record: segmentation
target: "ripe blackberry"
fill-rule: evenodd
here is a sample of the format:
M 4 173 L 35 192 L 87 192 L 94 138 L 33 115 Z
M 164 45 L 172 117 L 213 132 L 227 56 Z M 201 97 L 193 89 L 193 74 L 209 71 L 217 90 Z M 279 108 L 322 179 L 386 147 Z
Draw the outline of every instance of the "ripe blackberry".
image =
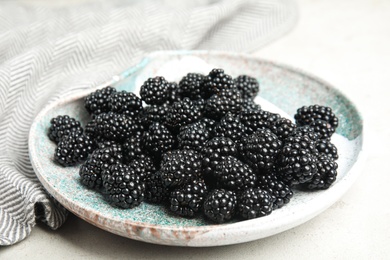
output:
M 320 139 L 324 139 L 331 138 L 331 137 L 335 131 L 335 128 L 334 128 L 327 122 L 323 120 L 316 120 L 311 123 L 310 122 L 310 127 L 312 127 L 315 133 L 316 132 L 318 134 Z
M 265 174 L 271 170 L 273 166 L 281 148 L 282 144 L 281 140 L 274 134 L 268 129 L 260 129 L 251 135 L 243 139 L 242 143 L 239 147 L 239 152 L 245 162 L 246 162 L 256 171 L 261 174 Z
M 247 75 L 241 75 L 234 79 L 235 84 L 238 89 L 242 94 L 243 99 L 254 99 L 259 92 L 260 89 L 258 81 L 254 78 Z
M 157 77 L 151 78 L 145 81 L 141 87 L 140 91 L 140 95 L 142 99 L 146 104 L 153 105 L 161 105 L 164 103 L 169 99 L 171 87 L 164 77 L 158 76 Z
M 291 188 L 286 184 L 282 181 L 278 179 L 276 174 L 274 173 L 269 173 L 271 174 L 263 175 L 258 177 L 258 187 L 262 189 L 263 190 L 268 191 L 272 198 L 273 204 L 273 209 L 281 208 L 283 206 L 290 202 L 290 200 L 293 196 L 293 192 Z
M 174 150 L 169 152 L 165 153 L 161 161 L 160 168 L 160 172 L 165 186 L 172 188 L 191 182 L 192 180 L 200 178 L 202 173 L 201 171 L 202 169 L 201 158 L 200 154 L 195 151 L 191 150 Z
M 229 89 L 234 87 L 234 81 L 230 75 L 225 74 L 223 69 L 218 69 L 216 68 L 211 70 L 204 80 L 205 98 L 207 98 L 214 94 L 219 94 L 222 90 Z
M 219 119 L 229 112 L 233 114 L 237 114 L 241 111 L 243 99 L 242 100 L 241 94 L 238 89 L 234 88 L 225 89 L 221 90 L 218 94 L 215 94 L 209 98 L 206 102 L 204 110 L 205 115 L 210 118 L 215 119 Z
M 245 99 L 244 97 L 242 104 L 242 110 L 261 110 L 261 106 L 259 104 L 255 103 L 255 101 L 251 99 Z
M 296 114 L 294 115 L 297 125 L 309 125 L 316 120 L 320 119 L 325 121 L 329 123 L 332 128 L 336 129 L 338 125 L 338 119 L 335 115 L 330 107 L 323 106 L 317 105 L 312 105 L 310 106 L 304 106 L 298 109 Z
M 268 112 L 270 111 L 260 110 L 245 109 L 241 111 L 240 116 L 240 120 L 242 124 L 246 127 L 247 131 L 248 134 L 252 134 L 258 130 L 266 128 L 272 128 L 272 127 L 277 121 L 281 119 L 281 117 L 279 114 Z
M 272 197 L 267 191 L 260 188 L 249 188 L 241 193 L 238 199 L 238 204 L 237 206 L 238 210 L 238 214 L 244 219 L 251 219 L 261 217 L 268 215 L 272 213 L 273 205 Z
M 162 154 L 175 148 L 176 143 L 176 139 L 171 133 L 163 124 L 157 123 L 153 123 L 146 132 L 145 130 L 142 140 L 143 140 L 143 146 L 146 151 L 156 159 L 159 160 Z
M 87 157 L 94 149 L 94 144 L 92 140 L 87 136 L 80 134 L 76 132 L 73 132 L 70 134 L 62 137 L 57 146 L 55 151 L 54 158 L 55 161 L 64 167 L 71 166 L 84 161 Z
M 165 187 L 163 181 L 161 177 L 161 173 L 158 171 L 149 175 L 145 178 L 145 200 L 152 203 L 161 203 L 168 200 L 170 193 L 170 192 L 169 188 Z
M 285 139 L 285 143 L 280 153 L 280 158 L 277 165 L 277 170 L 280 177 L 284 182 L 290 185 L 298 184 L 303 183 L 310 181 L 317 172 L 317 151 L 315 148 L 315 144 L 309 137 L 305 135 L 303 136 L 291 136 Z
M 142 148 L 142 137 L 138 136 L 134 136 L 136 137 L 131 137 L 125 140 L 122 146 L 123 150 L 123 158 L 125 163 L 128 163 L 135 159 L 139 158 L 140 156 L 144 154 L 144 152 Z
M 234 115 L 229 112 L 224 116 L 214 128 L 213 133 L 214 136 L 219 137 L 226 137 L 236 142 L 241 141 L 242 137 L 246 136 L 246 128 L 240 121 L 239 117 L 236 115 Z
M 237 197 L 235 192 L 222 189 L 213 189 L 207 196 L 204 202 L 203 208 L 205 216 L 211 220 L 217 223 L 223 223 L 228 221 L 232 219 L 236 213 Z
M 274 123 L 269 126 L 269 129 L 282 140 L 285 138 L 286 138 L 294 132 L 296 128 L 296 126 L 291 120 L 282 117 L 282 118 L 277 119 Z
M 325 154 L 336 160 L 338 159 L 338 152 L 337 148 L 331 141 L 326 139 L 321 139 L 323 140 L 319 140 L 316 144 L 316 148 L 320 154 Z
M 204 84 L 205 76 L 201 74 L 197 73 L 188 73 L 187 75 L 183 77 L 179 83 L 178 90 L 179 95 L 183 98 L 186 97 L 190 98 L 192 100 L 197 100 L 205 97 L 204 88 Z
M 165 121 L 166 115 L 167 115 L 170 108 L 170 104 L 166 103 L 162 105 L 152 105 L 145 107 L 143 112 L 141 116 L 141 121 L 144 127 L 148 127 L 152 124 L 156 122 L 160 123 L 164 123 Z
M 102 187 L 102 171 L 108 168 L 110 165 L 120 163 L 122 162 L 122 148 L 118 145 L 114 144 L 105 148 L 97 149 L 90 154 L 85 162 L 81 166 L 79 173 L 80 176 L 80 180 L 82 184 L 89 188 L 94 188 L 98 189 Z
M 171 191 L 169 199 L 170 203 L 170 210 L 174 213 L 180 216 L 187 217 L 194 217 L 196 213 L 201 211 L 203 204 L 208 192 L 206 185 L 203 180 L 195 180 L 181 187 L 175 189 Z
M 83 132 L 83 130 L 79 121 L 78 121 L 74 118 L 72 118 L 67 115 L 60 115 L 50 120 L 50 126 L 48 132 L 49 139 L 55 142 L 56 143 L 58 143 L 62 137 L 68 135 L 72 133 L 75 133 L 81 135 Z
M 131 167 L 121 164 L 115 164 L 106 169 L 105 169 L 102 175 L 103 177 L 103 185 L 108 196 L 108 200 L 110 204 L 119 207 L 127 209 L 136 207 L 144 200 L 145 192 L 145 184 L 141 181 L 140 177 L 136 175 Z
M 179 130 L 183 126 L 194 122 L 198 120 L 203 116 L 199 108 L 200 107 L 195 106 L 193 102 L 189 98 L 185 98 L 180 101 L 176 102 L 170 107 L 166 116 L 165 124 L 172 130 L 175 132 Z
M 228 190 L 240 191 L 256 185 L 257 179 L 256 173 L 252 169 L 250 166 L 244 163 L 238 159 L 232 156 L 228 156 L 222 160 L 216 167 L 214 174 L 217 180 L 219 187 L 224 188 Z
M 107 85 L 107 87 L 97 90 L 94 92 L 85 97 L 84 104 L 87 111 L 91 114 L 97 115 L 101 113 L 104 113 L 109 111 L 109 96 L 117 91 L 113 88 Z
M 204 173 L 204 177 L 207 183 L 209 177 L 211 177 L 214 171 L 216 166 L 218 165 L 221 160 L 227 156 L 237 156 L 237 149 L 235 143 L 231 139 L 224 137 L 214 137 L 207 142 L 201 151 L 202 157 L 202 168 Z
M 338 166 L 337 164 L 332 157 L 330 157 L 324 154 L 321 154 L 318 158 L 317 163 L 317 167 L 318 171 L 314 174 L 313 178 L 309 181 L 303 184 L 303 188 L 304 187 L 311 190 L 327 189 L 335 182 L 337 175 L 337 170 Z
M 124 114 L 129 116 L 133 118 L 135 118 L 141 113 L 142 109 L 142 102 L 140 98 L 133 93 L 131 92 L 122 91 L 120 92 L 116 92 L 111 94 L 108 99 L 108 106 L 110 110 L 111 111 L 117 114 Z
M 320 140 L 320 135 L 316 132 L 315 132 L 314 128 L 308 125 L 303 125 L 305 126 L 297 126 L 294 130 L 294 131 L 289 135 L 294 137 L 298 136 L 298 137 L 302 136 L 306 136 L 312 140 L 314 142 L 316 142 Z
M 95 120 L 96 126 L 94 132 L 98 137 L 101 137 L 107 140 L 123 141 L 135 134 L 140 127 L 135 120 L 128 116 L 123 114 L 116 114 L 112 112 L 102 113 L 96 116 L 94 120 Z
M 210 133 L 205 124 L 200 121 L 199 120 L 198 122 L 188 125 L 181 127 L 178 136 L 178 147 L 181 149 L 187 149 L 196 151 L 200 152 L 204 145 L 210 138 Z
M 127 164 L 133 169 L 135 174 L 140 177 L 141 181 L 144 181 L 146 177 L 156 172 L 156 168 L 154 162 L 152 158 L 146 155 L 141 155 L 134 159 Z

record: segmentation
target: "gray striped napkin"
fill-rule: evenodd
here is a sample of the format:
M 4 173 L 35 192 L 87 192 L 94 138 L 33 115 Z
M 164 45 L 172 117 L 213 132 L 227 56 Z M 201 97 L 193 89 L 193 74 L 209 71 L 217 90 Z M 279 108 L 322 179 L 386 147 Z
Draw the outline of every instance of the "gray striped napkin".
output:
M 38 219 L 53 229 L 57 229 L 66 221 L 67 211 L 46 193 L 34 173 L 29 159 L 27 142 L 30 125 L 37 114 L 44 106 L 72 92 L 92 87 L 102 83 L 136 63 L 149 52 L 159 50 L 192 49 L 214 49 L 241 52 L 253 51 L 287 32 L 295 23 L 297 15 L 294 3 L 289 0 L 219 0 L 177 1 L 160 0 L 142 1 L 93 1 L 79 0 L 77 5 L 72 1 L 64 6 L 46 1 L 45 7 L 33 1 L 9 1 L 1 3 L 0 14 L 0 245 L 11 245 L 27 237 Z

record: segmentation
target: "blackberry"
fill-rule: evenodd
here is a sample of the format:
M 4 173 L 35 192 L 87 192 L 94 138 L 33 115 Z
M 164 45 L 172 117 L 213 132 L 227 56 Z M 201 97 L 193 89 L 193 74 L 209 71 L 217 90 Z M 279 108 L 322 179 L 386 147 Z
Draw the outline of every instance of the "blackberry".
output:
M 165 79 L 164 77 L 158 76 L 157 77 L 151 78 L 145 81 L 141 87 L 140 91 L 140 95 L 142 99 L 146 104 L 153 105 L 161 105 L 167 101 L 168 100 L 170 96 L 170 92 L 171 88 L 169 84 Z
M 286 138 L 294 132 L 296 128 L 296 126 L 291 120 L 282 117 L 282 118 L 277 119 L 274 123 L 269 126 L 269 129 L 282 140 L 285 138 Z
M 280 156 L 279 162 L 277 165 L 277 170 L 279 175 L 284 182 L 290 185 L 301 184 L 310 181 L 317 172 L 317 158 L 316 154 L 315 143 L 311 139 L 306 136 L 291 136 L 286 139 L 283 147 L 281 151 Z
M 274 134 L 268 129 L 260 129 L 251 135 L 243 139 L 242 143 L 239 147 L 240 154 L 245 162 L 246 162 L 255 170 L 260 174 L 267 174 L 273 167 L 282 145 L 281 140 Z
M 232 219 L 236 213 L 237 197 L 235 192 L 222 189 L 213 189 L 207 196 L 204 202 L 203 208 L 205 216 L 211 220 L 217 223 L 223 223 L 228 221 Z
M 315 133 L 316 132 L 318 134 L 320 139 L 326 139 L 331 137 L 335 131 L 335 128 L 334 128 L 327 122 L 323 120 L 316 120 L 311 123 L 310 122 L 310 127 L 312 127 Z
M 204 178 L 206 178 L 206 181 L 212 181 L 212 180 L 207 179 L 211 177 L 216 167 L 224 157 L 229 156 L 237 156 L 237 149 L 235 143 L 231 139 L 224 137 L 214 137 L 207 142 L 201 151 L 202 157 L 203 157 L 202 162 L 202 167 L 204 174 Z
M 271 214 L 273 207 L 272 208 L 273 203 L 271 195 L 267 191 L 260 188 L 249 188 L 241 193 L 238 199 L 238 203 L 237 207 L 239 216 L 244 219 L 251 219 L 265 216 Z
M 110 204 L 118 207 L 127 209 L 136 207 L 144 200 L 145 192 L 145 184 L 141 181 L 140 177 L 136 175 L 131 167 L 121 164 L 115 164 L 106 169 L 105 169 L 102 175 L 103 177 L 103 185 L 108 196 L 108 200 Z
M 194 217 L 196 213 L 200 212 L 203 206 L 203 204 L 208 192 L 204 181 L 200 180 L 195 180 L 181 187 L 174 189 L 170 194 L 169 200 L 170 202 L 170 210 L 174 213 L 180 216 L 187 217 Z
M 80 177 L 80 180 L 82 184 L 89 188 L 94 188 L 98 189 L 102 187 L 102 171 L 106 169 L 111 165 L 123 162 L 122 161 L 122 148 L 118 145 L 114 144 L 105 148 L 97 149 L 90 154 L 85 162 L 81 166 L 79 173 Z
M 325 154 L 336 160 L 338 159 L 338 152 L 337 148 L 331 141 L 326 139 L 321 139 L 323 140 L 319 140 L 316 144 L 316 148 L 320 154 Z
M 238 191 L 246 189 L 250 187 L 254 187 L 256 185 L 257 179 L 256 173 L 253 171 L 251 167 L 243 162 L 236 158 L 231 156 L 228 156 L 222 160 L 220 164 L 217 165 L 214 174 L 217 180 L 219 187 L 224 188 L 230 190 Z
M 116 92 L 111 94 L 108 99 L 108 106 L 110 110 L 111 111 L 117 114 L 124 114 L 129 116 L 133 118 L 135 118 L 141 113 L 142 109 L 142 102 L 140 98 L 133 93 L 131 92 L 122 91 L 120 92 Z
M 160 171 L 163 182 L 166 187 L 173 188 L 191 182 L 192 180 L 200 178 L 202 173 L 201 171 L 202 167 L 201 162 L 201 158 L 200 154 L 192 150 L 176 150 L 165 153 L 161 161 L 160 167 Z
M 259 176 L 258 181 L 258 187 L 262 189 L 263 190 L 268 191 L 272 198 L 273 204 L 273 209 L 281 208 L 283 206 L 290 202 L 290 200 L 293 196 L 293 192 L 291 188 L 286 184 L 282 181 L 278 179 L 276 174 L 274 173 L 270 173 L 270 174 Z
M 141 181 L 144 181 L 146 177 L 156 172 L 156 168 L 154 162 L 152 158 L 146 155 L 141 155 L 134 159 L 127 164 L 133 169 L 135 174 L 140 177 Z
M 181 149 L 187 149 L 196 151 L 200 152 L 204 145 L 210 138 L 210 133 L 205 124 L 199 121 L 197 122 L 189 125 L 183 126 L 185 127 L 180 128 L 180 132 L 178 135 L 178 147 Z
M 338 125 L 338 119 L 335 115 L 330 107 L 323 106 L 317 105 L 312 105 L 310 106 L 304 106 L 298 109 L 296 114 L 294 115 L 297 125 L 309 125 L 313 122 L 318 119 L 323 120 L 329 123 L 332 128 L 336 129 Z
M 50 140 L 55 141 L 53 142 L 58 143 L 62 137 L 68 135 L 72 133 L 75 133 L 81 135 L 83 132 L 83 130 L 79 121 L 78 121 L 74 118 L 70 117 L 67 115 L 60 115 L 50 120 L 50 127 L 48 131 L 48 135 Z
M 245 99 L 244 97 L 242 104 L 242 110 L 261 110 L 261 106 L 259 104 L 255 103 L 255 101 L 251 99 Z
M 260 110 L 245 109 L 241 111 L 240 115 L 240 119 L 241 123 L 245 126 L 248 134 L 252 134 L 258 130 L 266 128 L 272 128 L 272 126 L 276 124 L 277 121 L 281 119 L 281 117 L 279 114 L 268 112 L 270 111 Z
M 93 141 L 87 136 L 81 134 L 81 135 L 76 132 L 73 132 L 70 134 L 62 137 L 57 146 L 55 152 L 54 156 L 54 160 L 61 165 L 65 167 L 74 165 L 83 161 L 87 158 L 88 154 L 92 152 L 94 148 Z
M 219 137 L 226 137 L 236 142 L 241 141 L 242 137 L 246 136 L 246 128 L 240 121 L 239 117 L 236 115 L 234 115 L 229 112 L 224 116 L 214 128 L 213 133 L 214 136 Z
M 184 98 L 183 100 L 176 102 L 170 107 L 166 116 L 165 124 L 170 127 L 173 131 L 178 131 L 180 127 L 194 122 L 200 119 L 202 115 L 201 111 L 200 111 L 199 107 L 195 106 L 192 101 L 188 98 Z
M 290 135 L 291 136 L 296 137 L 296 136 L 300 137 L 302 136 L 306 136 L 312 140 L 314 142 L 316 142 L 320 140 L 320 135 L 316 132 L 315 132 L 314 128 L 308 125 L 304 125 L 306 126 L 297 126 L 294 130 Z
M 205 76 L 201 74 L 197 73 L 188 73 L 187 75 L 183 77 L 179 83 L 178 90 L 179 95 L 183 98 L 186 97 L 190 98 L 192 100 L 196 100 L 201 99 L 205 97 L 204 88 L 204 84 Z
M 157 123 L 153 123 L 146 132 L 145 130 L 142 140 L 143 140 L 143 148 L 151 155 L 156 159 L 159 160 L 162 154 L 175 148 L 176 139 L 171 133 L 163 124 Z
M 95 92 L 91 93 L 85 97 L 84 102 L 85 107 L 87 111 L 91 114 L 97 115 L 103 113 L 108 112 L 109 110 L 109 96 L 117 91 L 113 88 L 107 85 L 107 87 L 95 91 Z
M 144 126 L 144 127 L 148 127 L 155 122 L 161 123 L 165 123 L 165 118 L 168 113 L 170 106 L 168 103 L 166 103 L 162 105 L 152 105 L 145 107 L 143 112 L 141 116 L 141 121 Z
M 205 115 L 210 118 L 215 119 L 219 119 L 229 112 L 233 114 L 237 114 L 241 111 L 243 99 L 242 100 L 241 94 L 238 89 L 234 88 L 225 89 L 221 90 L 218 94 L 215 94 L 209 98 L 206 102 L 204 110 L 205 110 Z
M 149 175 L 145 178 L 145 200 L 152 203 L 161 203 L 168 200 L 170 192 L 169 188 L 165 187 L 163 181 L 161 177 L 161 173 L 158 171 Z
M 311 190 L 327 189 L 335 182 L 337 175 L 337 170 L 338 166 L 337 164 L 332 157 L 330 157 L 324 154 L 321 154 L 318 158 L 316 166 L 317 166 L 318 171 L 314 174 L 313 178 L 309 181 L 303 184 L 303 188 L 304 187 Z
M 258 94 L 260 89 L 258 81 L 254 78 L 247 75 L 241 75 L 234 79 L 235 84 L 238 89 L 242 94 L 243 99 L 254 99 L 257 95 Z
M 135 137 L 131 137 L 125 140 L 122 146 L 123 150 L 123 158 L 125 163 L 128 163 L 135 159 L 139 158 L 144 152 L 142 148 L 142 137 L 136 136 Z
M 220 69 L 216 68 L 211 70 L 204 80 L 205 98 L 207 98 L 214 94 L 219 94 L 222 90 L 229 89 L 234 87 L 234 82 L 231 76 L 226 74 L 225 73 L 223 69 Z
M 112 112 L 102 113 L 96 116 L 95 121 L 96 124 L 94 132 L 98 137 L 101 137 L 107 140 L 123 141 L 135 134 L 140 127 L 132 118 L 126 115 L 122 114 L 116 114 Z

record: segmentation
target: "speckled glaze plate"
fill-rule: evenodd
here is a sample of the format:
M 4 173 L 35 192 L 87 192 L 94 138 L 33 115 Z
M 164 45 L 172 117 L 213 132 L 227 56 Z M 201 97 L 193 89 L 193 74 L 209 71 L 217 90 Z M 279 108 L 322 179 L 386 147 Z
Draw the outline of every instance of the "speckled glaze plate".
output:
M 48 105 L 36 118 L 31 128 L 29 142 L 30 155 L 32 164 L 39 179 L 48 192 L 66 208 L 81 218 L 98 227 L 113 233 L 136 240 L 159 244 L 181 246 L 214 246 L 241 243 L 266 237 L 290 229 L 307 221 L 325 210 L 340 198 L 352 184 L 358 175 L 364 157 L 363 142 L 363 124 L 362 119 L 355 106 L 339 91 L 325 82 L 304 72 L 285 66 L 240 54 L 202 51 L 187 52 L 156 52 L 145 58 L 136 66 L 119 75 L 114 76 L 110 82 L 84 92 L 65 98 L 57 103 Z M 340 125 L 331 140 L 338 146 L 339 158 L 338 180 L 326 191 L 304 192 L 296 191 L 290 203 L 268 216 L 251 220 L 215 225 L 200 218 L 186 219 L 171 215 L 164 207 L 143 203 L 135 209 L 125 210 L 112 207 L 105 202 L 100 194 L 81 185 L 79 181 L 79 167 L 62 168 L 53 162 L 55 144 L 48 139 L 47 134 L 50 119 L 61 114 L 67 114 L 78 119 L 85 124 L 89 117 L 83 106 L 83 97 L 99 88 L 111 85 L 120 90 L 134 91 L 138 94 L 138 89 L 144 80 L 150 77 L 160 75 L 170 80 L 178 80 L 189 72 L 208 73 L 213 67 L 220 67 L 233 76 L 247 74 L 256 77 L 261 85 L 260 96 L 256 99 L 265 109 L 291 117 L 295 114 L 296 109 L 304 105 L 319 104 L 331 107 L 340 120 Z

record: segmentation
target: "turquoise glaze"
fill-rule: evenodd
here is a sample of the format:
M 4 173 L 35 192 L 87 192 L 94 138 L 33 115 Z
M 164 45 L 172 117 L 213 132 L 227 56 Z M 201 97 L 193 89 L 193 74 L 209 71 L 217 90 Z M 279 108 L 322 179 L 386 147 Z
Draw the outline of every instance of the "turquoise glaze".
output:
M 134 209 L 126 210 L 112 207 L 104 201 L 102 195 L 81 185 L 79 181 L 79 166 L 64 168 L 55 164 L 53 160 L 55 145 L 46 137 L 51 118 L 61 114 L 67 114 L 78 119 L 84 124 L 88 121 L 89 117 L 83 106 L 83 97 L 96 89 L 80 93 L 47 107 L 38 115 L 31 128 L 29 144 L 31 161 L 38 177 L 48 192 L 70 211 L 87 221 L 101 228 L 119 235 L 151 243 L 185 246 L 210 246 L 240 243 L 272 235 L 300 224 L 315 216 L 338 200 L 352 184 L 356 177 L 362 156 L 363 132 L 362 118 L 352 103 L 334 87 L 304 72 L 285 66 L 239 54 L 215 52 L 157 52 L 144 59 L 137 65 L 117 76 L 99 88 L 109 85 L 115 86 L 119 90 L 135 91 L 139 87 L 141 82 L 152 76 L 156 76 L 166 68 L 172 72 L 179 71 L 184 67 L 194 68 L 190 71 L 205 72 L 210 67 L 220 67 L 233 76 L 244 74 L 251 75 L 257 78 L 261 85 L 260 97 L 272 103 L 291 116 L 295 113 L 296 109 L 304 105 L 319 104 L 331 107 L 340 120 L 340 125 L 337 131 L 338 135 L 334 141 L 338 146 L 340 157 L 339 163 L 340 167 L 337 181 L 329 190 L 306 193 L 296 192 L 290 204 L 263 218 L 220 225 L 215 225 L 201 218 L 187 219 L 173 216 L 164 207 L 145 203 Z M 178 79 L 185 75 L 173 74 Z

